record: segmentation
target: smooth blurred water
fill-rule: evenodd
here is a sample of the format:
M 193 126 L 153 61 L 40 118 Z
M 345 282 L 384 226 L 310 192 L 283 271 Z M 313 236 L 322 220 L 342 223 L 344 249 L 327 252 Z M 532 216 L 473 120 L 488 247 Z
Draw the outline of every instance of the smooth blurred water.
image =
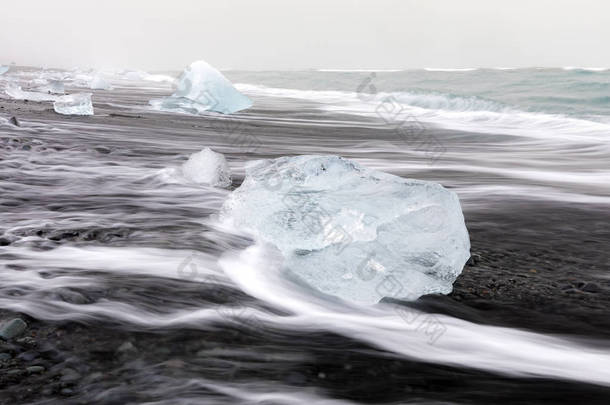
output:
M 129 366 L 133 387 L 110 387 L 92 382 L 84 401 L 135 387 L 156 403 L 191 403 L 204 389 L 221 398 L 209 403 L 343 403 L 307 388 L 324 385 L 323 380 L 305 385 L 284 376 L 304 368 L 308 356 L 327 356 L 343 370 L 345 353 L 372 353 L 373 362 L 389 357 L 525 378 L 563 379 L 610 386 L 610 353 L 599 346 L 520 329 L 487 325 L 444 315 L 428 315 L 388 303 L 372 307 L 345 303 L 316 294 L 283 278 L 275 254 L 239 229 L 223 229 L 216 217 L 230 190 L 198 185 L 178 176 L 170 177 L 190 155 L 208 146 L 226 155 L 238 187 L 248 160 L 302 154 L 334 154 L 353 159 L 368 167 L 403 176 L 437 181 L 456 191 L 466 214 L 484 213 L 501 203 L 547 201 L 560 205 L 607 207 L 610 202 L 609 72 L 559 69 L 480 70 L 458 72 L 424 71 L 373 72 L 225 72 L 238 88 L 254 99 L 254 107 L 233 116 L 170 114 L 151 110 L 148 100 L 172 93 L 172 75 L 151 75 L 135 72 L 105 72 L 115 90 L 93 92 L 95 116 L 86 118 L 59 117 L 45 104 L 15 107 L 23 126 L 13 127 L 6 113 L 0 113 L 0 235 L 11 243 L 0 247 L 0 306 L 51 321 L 109 322 L 124 331 L 152 331 L 169 340 L 186 330 L 210 333 L 219 345 L 209 348 L 197 337 L 197 350 L 207 350 L 204 359 L 196 359 L 191 349 L 174 350 L 186 366 L 171 376 L 160 371 L 161 351 L 151 343 L 139 363 Z M 62 76 L 68 92 L 82 91 L 93 72 L 44 72 L 34 69 L 12 69 L 0 77 L 0 87 L 16 81 L 25 90 L 39 85 L 40 78 Z M 546 243 L 533 231 L 501 227 L 508 223 L 491 220 L 473 225 L 498 229 L 525 244 Z M 228 340 L 229 329 L 257 339 L 258 346 Z M 236 366 L 246 370 L 243 377 L 227 379 L 222 370 Z M 431 342 L 433 335 L 420 321 L 444 327 L 442 336 Z M 269 361 L 247 363 L 254 350 L 268 354 Z M 326 388 L 340 392 L 342 383 L 327 383 Z M 579 240 L 572 252 L 577 257 Z

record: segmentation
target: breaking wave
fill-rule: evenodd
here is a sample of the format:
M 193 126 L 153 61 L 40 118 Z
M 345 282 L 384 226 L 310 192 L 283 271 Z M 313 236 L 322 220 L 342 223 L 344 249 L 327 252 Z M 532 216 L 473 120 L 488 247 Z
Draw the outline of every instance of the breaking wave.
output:
M 425 71 L 434 72 L 467 72 L 474 71 L 478 70 L 478 68 L 424 68 Z
M 609 68 L 605 67 L 575 67 L 567 66 L 569 67 L 564 67 L 561 69 L 568 71 L 580 71 L 597 72 L 601 72 L 609 70 Z
M 320 103 L 321 110 L 386 119 L 401 117 L 413 117 L 419 120 L 445 128 L 480 133 L 492 133 L 531 137 L 596 142 L 606 139 L 610 130 L 610 125 L 602 120 L 587 119 L 558 114 L 525 111 L 502 103 L 475 96 L 466 96 L 436 92 L 393 92 L 370 94 L 330 90 L 320 91 L 277 88 L 248 84 L 239 84 L 235 86 L 246 94 L 262 96 L 303 99 Z

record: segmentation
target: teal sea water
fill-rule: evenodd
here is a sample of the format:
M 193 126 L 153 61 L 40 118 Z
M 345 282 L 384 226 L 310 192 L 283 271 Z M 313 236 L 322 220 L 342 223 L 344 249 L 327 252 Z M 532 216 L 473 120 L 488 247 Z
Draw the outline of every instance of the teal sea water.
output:
M 452 111 L 486 111 L 497 112 L 512 109 L 532 113 L 561 114 L 568 117 L 607 122 L 610 114 L 610 70 L 594 68 L 536 68 L 522 69 L 499 68 L 495 69 L 442 70 L 430 69 L 394 71 L 313 71 L 254 72 L 226 71 L 227 75 L 235 81 L 274 88 L 290 89 L 313 92 L 322 91 L 360 92 L 367 94 L 378 92 L 391 92 L 402 94 L 408 104 L 416 107 L 444 109 Z

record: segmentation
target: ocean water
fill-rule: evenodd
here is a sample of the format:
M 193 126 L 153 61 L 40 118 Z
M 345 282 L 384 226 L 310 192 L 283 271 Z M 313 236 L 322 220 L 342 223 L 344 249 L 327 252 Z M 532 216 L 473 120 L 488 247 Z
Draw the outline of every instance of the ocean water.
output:
M 600 284 L 605 297 L 608 290 L 607 215 L 610 198 L 610 71 L 602 69 L 498 69 L 467 70 L 224 72 L 237 88 L 254 100 L 254 107 L 231 116 L 175 114 L 152 110 L 148 100 L 171 94 L 175 72 L 102 71 L 114 90 L 93 92 L 94 117 L 78 118 L 54 115 L 50 104 L 1 100 L 0 228 L 0 308 L 19 311 L 46 322 L 76 321 L 99 330 L 101 342 L 119 332 L 128 335 L 141 355 L 128 361 L 109 364 L 97 360 L 94 340 L 70 352 L 70 362 L 82 364 L 82 374 L 106 373 L 105 380 L 86 379 L 76 389 L 75 400 L 87 403 L 149 403 L 162 404 L 227 403 L 295 404 L 306 403 L 513 403 L 511 393 L 544 399 L 578 398 L 583 391 L 597 402 L 610 384 L 610 366 L 603 297 L 582 305 L 577 299 L 561 298 L 560 282 L 577 276 Z M 461 295 L 497 277 L 500 284 L 515 284 L 515 276 L 541 266 L 549 275 L 523 284 L 523 295 L 544 295 L 554 306 L 543 307 L 520 299 L 522 292 L 507 291 L 513 302 L 499 295 L 488 304 L 503 307 L 518 320 L 473 301 L 474 318 L 463 315 L 465 308 L 456 300 L 446 303 L 450 311 L 435 311 L 406 303 L 386 302 L 373 306 L 351 304 L 316 294 L 283 278 L 278 256 L 242 230 L 223 228 L 216 216 L 231 190 L 196 185 L 178 174 L 189 155 L 207 147 L 225 154 L 238 187 L 249 160 L 300 154 L 337 154 L 397 175 L 441 182 L 459 195 L 476 250 L 490 264 L 458 288 Z M 87 91 L 87 82 L 95 72 L 13 68 L 0 77 L 0 89 L 13 82 L 30 91 L 49 78 L 61 78 L 68 92 Z M 10 115 L 18 115 L 21 127 L 10 125 Z M 53 399 L 37 398 L 38 403 L 53 403 Z
M 338 71 L 318 70 L 295 72 L 251 72 L 229 71 L 224 73 L 235 82 L 280 89 L 299 90 L 304 92 L 325 92 L 332 91 L 361 94 L 361 98 L 378 93 L 394 93 L 405 105 L 435 110 L 497 112 L 516 111 L 545 114 L 556 114 L 572 118 L 596 121 L 607 121 L 610 105 L 608 93 L 610 88 L 610 69 L 564 68 L 538 68 L 522 69 L 499 68 L 495 69 L 447 70 L 430 69 L 393 71 Z M 307 96 L 294 91 L 294 95 Z M 315 93 L 311 93 L 311 97 L 315 99 Z
M 511 177 L 511 185 L 500 181 L 485 192 L 517 194 L 527 192 L 542 198 L 571 200 L 583 203 L 608 201 L 610 177 L 608 166 L 610 135 L 610 70 L 601 68 L 569 68 L 512 69 L 508 68 L 452 70 L 442 69 L 388 71 L 226 72 L 241 90 L 254 96 L 310 100 L 319 104 L 319 109 L 325 112 L 373 118 L 399 130 L 404 127 L 413 141 L 399 142 L 397 146 L 408 150 L 418 143 L 417 135 L 425 136 L 426 130 L 443 129 L 467 132 L 460 140 L 468 142 L 469 148 L 447 148 L 443 145 L 420 147 L 430 158 L 427 165 L 479 175 Z M 472 186 L 467 192 L 477 192 Z

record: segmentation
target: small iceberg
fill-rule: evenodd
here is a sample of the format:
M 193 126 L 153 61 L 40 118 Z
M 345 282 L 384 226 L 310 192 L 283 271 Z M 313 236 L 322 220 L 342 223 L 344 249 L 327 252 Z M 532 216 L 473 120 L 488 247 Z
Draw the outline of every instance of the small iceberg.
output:
M 5 89 L 5 93 L 10 97 L 14 99 L 20 100 L 41 101 L 53 101 L 57 100 L 58 96 L 56 95 L 50 94 L 46 91 L 42 92 L 24 91 L 20 86 L 13 83 L 9 83 Z
M 89 84 L 90 89 L 95 90 L 112 90 L 112 86 L 100 75 L 98 74 L 92 78 Z
M 124 75 L 125 79 L 133 81 L 137 81 L 144 80 L 146 72 L 136 71 L 127 71 Z
M 156 109 L 163 111 L 191 113 L 195 114 L 208 111 L 230 114 L 252 107 L 252 101 L 238 91 L 224 75 L 204 61 L 197 61 L 188 66 L 180 77 L 176 91 L 172 96 L 151 100 L 150 104 Z
M 375 304 L 385 297 L 413 300 L 425 294 L 452 292 L 452 285 L 470 256 L 470 241 L 457 195 L 436 183 L 408 179 L 365 168 L 354 162 L 337 156 L 297 156 L 254 162 L 246 167 L 246 176 L 242 185 L 231 194 L 221 209 L 220 219 L 230 225 L 249 231 L 258 239 L 273 245 L 282 253 L 287 274 L 324 293 L 355 302 Z
M 77 94 L 66 95 L 58 97 L 53 106 L 56 113 L 67 115 L 94 115 L 93 105 L 91 99 L 91 93 L 75 93 Z
M 182 174 L 188 180 L 195 183 L 211 185 L 211 186 L 224 188 L 230 186 L 232 182 L 230 169 L 223 154 L 215 152 L 209 148 L 205 147 L 202 151 L 192 154 L 187 161 L 182 166 Z
M 9 70 L 9 67 L 8 66 L 4 66 L 0 65 L 0 75 L 4 74 L 5 73 Z
M 65 87 L 63 81 L 59 80 L 55 80 L 49 79 L 50 80 L 46 80 L 46 83 L 35 90 L 37 90 L 41 92 L 44 92 L 48 94 L 64 94 L 65 92 Z

